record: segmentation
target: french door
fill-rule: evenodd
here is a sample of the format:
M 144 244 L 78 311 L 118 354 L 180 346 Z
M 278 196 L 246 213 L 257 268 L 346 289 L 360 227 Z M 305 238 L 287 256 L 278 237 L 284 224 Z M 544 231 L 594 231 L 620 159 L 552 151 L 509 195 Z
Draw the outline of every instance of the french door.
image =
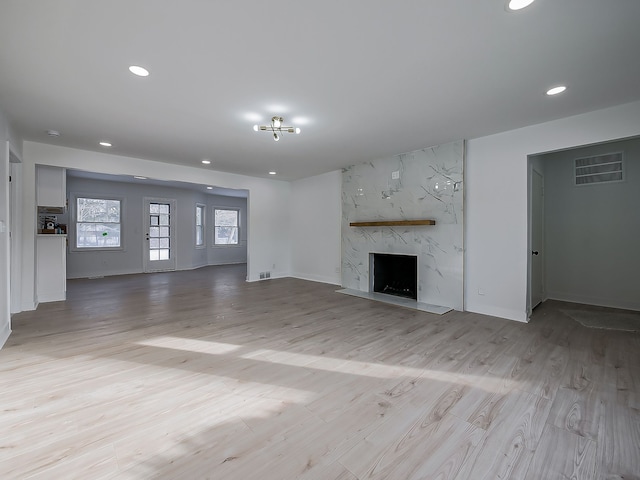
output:
M 143 248 L 144 256 L 144 271 L 149 272 L 176 270 L 176 244 L 175 240 L 176 220 L 176 200 L 144 197 L 144 244 Z

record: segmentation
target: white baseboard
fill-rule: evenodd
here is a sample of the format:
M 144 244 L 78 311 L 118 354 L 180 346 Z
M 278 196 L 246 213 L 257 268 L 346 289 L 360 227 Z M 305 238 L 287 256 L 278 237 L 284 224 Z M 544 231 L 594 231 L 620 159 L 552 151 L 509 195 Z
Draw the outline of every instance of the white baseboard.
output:
M 317 282 L 329 284 L 339 286 L 341 285 L 341 279 L 339 275 L 338 278 L 320 275 L 309 274 L 299 273 L 293 273 L 291 276 L 299 279 Z
M 524 323 L 528 323 L 529 319 L 526 312 L 521 312 L 498 308 L 492 307 L 485 307 L 481 308 L 470 309 L 468 307 L 465 311 L 496 317 L 500 318 Z
M 547 292 L 547 299 L 587 305 L 613 308 L 640 311 L 640 303 L 636 301 L 616 300 L 615 299 L 599 298 L 590 296 L 553 292 Z
M 50 293 L 40 294 L 38 297 L 38 302 L 41 303 L 45 303 L 61 301 L 65 301 L 66 299 L 66 292 L 62 295 L 58 293 Z
M 122 271 L 112 272 L 98 272 L 94 274 L 88 275 L 86 273 L 81 276 L 68 276 L 67 279 L 80 279 L 95 278 L 115 276 L 126 275 L 132 275 L 145 273 L 144 271 L 139 269 Z M 217 266 L 230 265 L 243 264 L 247 262 L 236 262 L 238 263 L 210 264 L 200 264 L 177 268 L 174 270 L 165 270 L 168 271 L 188 271 L 206 267 L 211 266 Z
M 11 333 L 10 325 L 8 323 L 4 325 L 0 331 L 0 349 L 2 348 L 8 339 Z

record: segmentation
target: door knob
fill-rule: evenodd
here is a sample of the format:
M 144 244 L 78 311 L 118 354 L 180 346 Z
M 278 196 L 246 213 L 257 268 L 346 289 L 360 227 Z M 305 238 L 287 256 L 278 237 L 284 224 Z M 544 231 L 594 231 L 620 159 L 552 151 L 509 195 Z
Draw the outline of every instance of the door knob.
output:
M 532 255 L 538 255 L 539 253 L 539 251 L 532 251 L 532 253 L 531 251 Z

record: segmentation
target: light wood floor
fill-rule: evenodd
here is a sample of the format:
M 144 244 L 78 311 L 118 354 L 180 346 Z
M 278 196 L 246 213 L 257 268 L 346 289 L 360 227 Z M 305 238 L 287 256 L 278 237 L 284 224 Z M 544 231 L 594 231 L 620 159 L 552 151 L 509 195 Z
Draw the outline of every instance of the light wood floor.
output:
M 640 479 L 640 335 L 585 328 L 558 311 L 567 305 L 549 301 L 537 309 L 529 325 L 459 311 L 437 316 L 334 293 L 334 286 L 292 279 L 244 283 L 244 266 L 225 266 L 192 271 L 69 281 L 68 301 L 44 305 L 13 317 L 13 334 L 0 354 L 0 479 L 315 479 L 319 480 L 410 479 L 608 479 Z

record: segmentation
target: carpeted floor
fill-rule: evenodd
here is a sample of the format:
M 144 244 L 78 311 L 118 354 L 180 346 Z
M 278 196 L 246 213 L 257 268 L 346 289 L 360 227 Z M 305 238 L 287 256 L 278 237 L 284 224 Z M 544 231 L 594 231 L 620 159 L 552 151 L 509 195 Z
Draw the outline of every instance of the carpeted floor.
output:
M 626 312 L 608 311 L 578 310 L 576 309 L 561 309 L 560 311 L 574 320 L 587 327 L 601 329 L 615 330 L 635 332 L 640 332 L 640 312 L 636 313 L 630 311 Z

